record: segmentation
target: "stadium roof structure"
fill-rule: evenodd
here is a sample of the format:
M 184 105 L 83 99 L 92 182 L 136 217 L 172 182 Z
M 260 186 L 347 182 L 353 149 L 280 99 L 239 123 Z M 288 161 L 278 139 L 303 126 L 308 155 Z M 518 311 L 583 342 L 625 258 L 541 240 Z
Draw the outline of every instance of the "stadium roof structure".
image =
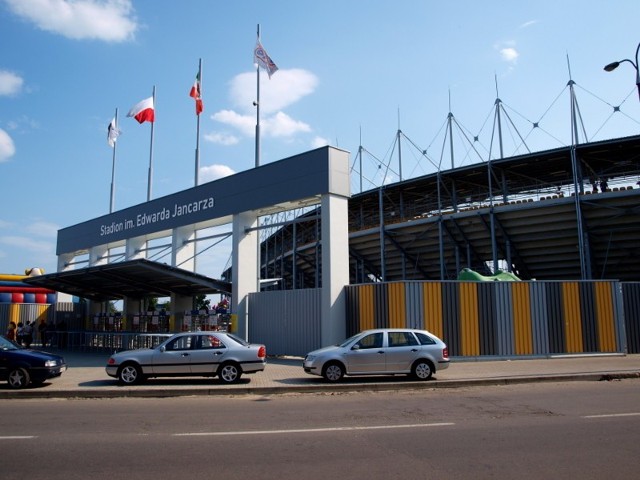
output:
M 561 148 L 495 160 L 435 173 L 369 190 L 352 196 L 349 201 L 349 237 L 351 283 L 410 280 L 455 280 L 462 267 L 489 274 L 496 268 L 514 272 L 523 280 L 617 279 L 627 281 L 640 280 L 640 135 Z M 279 288 L 300 288 L 317 286 L 321 242 L 318 236 L 318 216 L 309 211 L 306 216 L 284 226 L 262 242 L 262 278 L 283 278 Z

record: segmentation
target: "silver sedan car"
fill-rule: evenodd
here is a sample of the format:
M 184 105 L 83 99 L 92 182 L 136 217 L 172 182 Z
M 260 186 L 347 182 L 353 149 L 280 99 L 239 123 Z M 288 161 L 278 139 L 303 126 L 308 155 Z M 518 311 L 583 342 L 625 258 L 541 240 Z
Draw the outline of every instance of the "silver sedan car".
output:
M 121 384 L 132 385 L 150 377 L 200 376 L 211 377 L 218 376 L 223 383 L 236 383 L 244 373 L 252 373 L 264 370 L 266 363 L 266 349 L 264 345 L 248 343 L 231 333 L 212 331 L 177 333 L 154 348 L 131 350 L 116 353 L 109 358 L 105 372 L 110 376 L 118 379 Z
M 303 366 L 305 373 L 323 376 L 328 382 L 336 382 L 342 379 L 344 375 L 368 375 L 409 374 L 419 380 L 428 380 L 438 370 L 446 369 L 449 365 L 449 356 L 446 344 L 436 336 L 426 330 L 406 329 L 376 329 L 361 332 L 344 341 L 342 344 L 323 348 L 309 353 L 304 357 Z

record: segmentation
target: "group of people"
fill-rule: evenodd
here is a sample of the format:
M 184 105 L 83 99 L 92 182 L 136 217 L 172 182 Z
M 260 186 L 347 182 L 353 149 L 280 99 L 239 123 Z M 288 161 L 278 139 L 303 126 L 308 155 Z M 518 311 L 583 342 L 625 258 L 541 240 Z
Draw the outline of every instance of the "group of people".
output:
M 49 338 L 48 331 L 52 334 L 56 329 L 52 324 L 48 326 L 44 319 L 41 319 L 36 328 L 36 321 L 34 320 L 25 323 L 21 322 L 16 323 L 12 320 L 9 324 L 5 335 L 7 339 L 14 341 L 20 345 L 30 348 L 35 339 L 36 335 L 39 337 L 40 342 L 43 347 L 46 347 L 48 343 L 51 343 L 51 338 Z
M 598 193 L 598 187 L 600 187 L 600 191 L 604 193 L 605 192 L 607 191 L 608 187 L 608 181 L 607 177 L 598 178 L 594 177 L 590 177 L 590 183 L 592 187 L 593 193 Z

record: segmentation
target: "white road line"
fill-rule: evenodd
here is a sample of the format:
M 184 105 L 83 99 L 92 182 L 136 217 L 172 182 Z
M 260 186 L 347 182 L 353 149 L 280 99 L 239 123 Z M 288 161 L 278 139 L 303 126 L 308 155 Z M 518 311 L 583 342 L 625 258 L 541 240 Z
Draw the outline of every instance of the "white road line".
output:
M 636 416 L 640 416 L 640 412 L 636 412 L 638 413 L 630 413 L 610 414 L 590 415 L 586 416 L 582 416 L 582 418 L 606 418 L 623 417 Z
M 31 439 L 36 438 L 36 436 L 0 436 L 0 440 L 12 440 Z
M 430 427 L 451 426 L 455 423 L 432 423 L 430 424 L 386 425 L 380 426 L 366 426 L 344 427 L 337 427 L 306 429 L 272 430 L 243 431 L 217 432 L 205 432 L 183 433 L 172 434 L 172 436 L 220 436 L 243 435 L 287 434 L 288 433 L 314 433 L 321 432 L 348 431 L 386 429 L 411 428 L 421 428 Z

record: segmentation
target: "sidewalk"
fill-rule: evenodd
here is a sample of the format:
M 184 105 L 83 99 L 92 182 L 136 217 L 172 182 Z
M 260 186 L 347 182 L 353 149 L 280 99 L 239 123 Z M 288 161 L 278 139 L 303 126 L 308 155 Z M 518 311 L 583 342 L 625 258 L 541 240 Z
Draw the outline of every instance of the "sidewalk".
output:
M 321 377 L 305 374 L 302 369 L 302 358 L 269 358 L 265 371 L 243 376 L 238 384 L 224 385 L 216 378 L 195 377 L 150 379 L 139 385 L 128 387 L 119 386 L 116 380 L 106 375 L 104 368 L 109 355 L 98 353 L 60 352 L 65 357 L 68 367 L 61 377 L 48 381 L 44 385 L 20 390 L 12 390 L 4 381 L 0 385 L 0 398 L 104 398 L 127 397 L 162 397 L 196 395 L 239 395 L 243 394 L 264 395 L 288 393 L 375 391 L 408 389 L 455 388 L 471 386 L 560 381 L 595 381 L 628 378 L 640 378 L 640 355 L 591 355 L 513 360 L 484 360 L 453 359 L 448 369 L 436 373 L 431 381 L 423 382 L 413 381 L 403 376 L 389 377 L 346 377 L 340 384 L 327 384 Z

